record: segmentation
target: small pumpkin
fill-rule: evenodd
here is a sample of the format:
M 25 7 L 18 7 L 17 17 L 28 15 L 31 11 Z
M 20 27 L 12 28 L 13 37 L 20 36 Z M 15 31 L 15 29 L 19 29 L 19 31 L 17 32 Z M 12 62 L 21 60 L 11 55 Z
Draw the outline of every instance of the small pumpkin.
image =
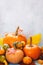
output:
M 38 62 L 39 64 L 43 64 L 43 60 L 39 59 Z
M 32 61 L 31 57 L 26 56 L 26 57 L 23 58 L 23 62 L 24 64 L 28 64 L 32 63 Z
M 24 41 L 26 44 L 27 40 L 26 37 L 24 35 L 20 34 L 18 34 L 19 26 L 18 26 L 16 31 L 15 34 L 7 34 L 4 38 L 3 42 L 9 44 L 11 48 L 12 46 L 13 48 L 13 43 L 17 41 L 19 42 L 20 41 Z
M 38 59 L 41 53 L 40 47 L 36 45 L 32 45 L 32 37 L 30 37 L 30 45 L 26 45 L 23 50 L 24 50 L 25 55 L 30 57 L 34 60 Z
M 21 62 L 24 56 L 24 55 L 23 51 L 19 49 L 9 48 L 8 48 L 6 52 L 6 58 L 8 62 L 13 63 L 17 63 Z

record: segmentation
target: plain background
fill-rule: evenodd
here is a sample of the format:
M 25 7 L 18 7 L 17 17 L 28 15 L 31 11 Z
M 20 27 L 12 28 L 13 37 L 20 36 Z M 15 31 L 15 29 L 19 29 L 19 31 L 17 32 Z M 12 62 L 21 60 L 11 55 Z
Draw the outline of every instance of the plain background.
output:
M 29 36 L 29 34 L 32 35 L 39 33 L 41 33 L 43 36 L 43 0 L 0 0 L 0 35 L 2 32 L 2 34 L 6 32 L 15 32 L 15 28 L 16 30 L 17 26 L 21 26 L 19 27 L 23 28 L 24 32 L 23 33 L 27 36 Z

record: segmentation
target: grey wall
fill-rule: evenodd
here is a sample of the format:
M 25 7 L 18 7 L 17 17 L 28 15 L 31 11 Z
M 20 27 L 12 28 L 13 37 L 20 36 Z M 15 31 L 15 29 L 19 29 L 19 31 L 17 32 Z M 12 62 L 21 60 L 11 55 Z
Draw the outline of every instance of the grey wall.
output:
M 43 0 L 0 0 L 0 33 L 9 32 L 14 32 L 16 28 L 18 25 L 24 29 L 24 34 L 29 35 L 27 34 L 34 35 L 32 34 L 42 33 L 43 35 Z

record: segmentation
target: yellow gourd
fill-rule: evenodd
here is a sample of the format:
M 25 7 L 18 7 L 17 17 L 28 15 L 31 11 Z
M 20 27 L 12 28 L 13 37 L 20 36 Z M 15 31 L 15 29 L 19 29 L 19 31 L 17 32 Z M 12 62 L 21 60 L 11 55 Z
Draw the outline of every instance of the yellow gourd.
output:
M 8 65 L 7 61 L 6 60 L 4 55 L 0 55 L 0 62 L 3 63 L 5 64 L 3 65 Z
M 8 65 L 7 61 L 5 60 L 2 62 L 6 65 Z

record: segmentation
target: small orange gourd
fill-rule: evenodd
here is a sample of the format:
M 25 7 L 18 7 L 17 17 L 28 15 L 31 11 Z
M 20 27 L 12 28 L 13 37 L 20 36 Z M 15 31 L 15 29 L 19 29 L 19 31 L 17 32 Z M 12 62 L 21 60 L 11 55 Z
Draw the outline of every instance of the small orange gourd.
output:
M 0 48 L 0 55 L 4 54 L 5 52 L 5 51 L 1 46 Z
M 26 56 L 26 57 L 23 58 L 23 62 L 24 64 L 28 64 L 32 63 L 32 61 L 31 57 Z

